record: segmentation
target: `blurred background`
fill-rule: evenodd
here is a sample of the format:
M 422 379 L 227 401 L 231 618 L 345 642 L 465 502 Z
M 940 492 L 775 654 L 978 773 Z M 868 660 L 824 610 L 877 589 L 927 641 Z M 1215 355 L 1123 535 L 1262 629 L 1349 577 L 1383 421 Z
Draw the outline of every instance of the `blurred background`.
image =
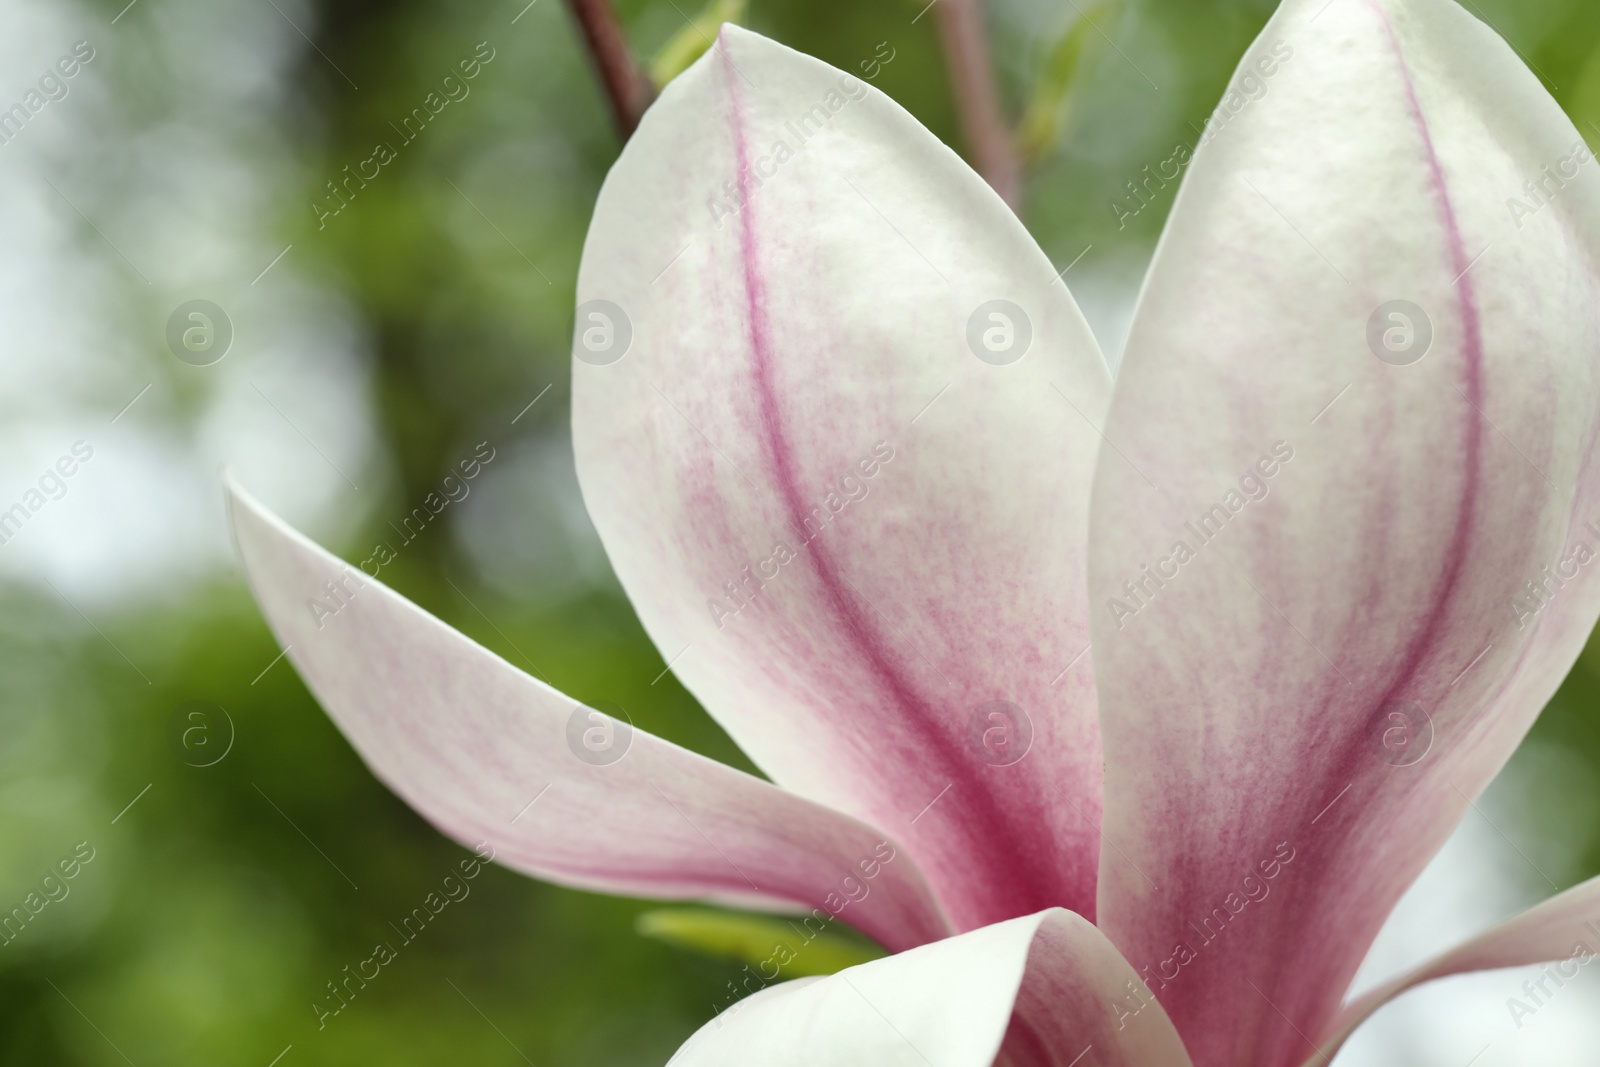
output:
M 311 1006 L 464 856 L 374 780 L 279 655 L 232 559 L 218 485 L 223 465 L 290 521 L 355 562 L 483 442 L 495 455 L 470 490 L 383 570 L 386 582 L 516 664 L 532 653 L 555 684 L 581 700 L 619 703 L 638 725 L 719 759 L 749 765 L 664 670 L 609 569 L 578 495 L 566 422 L 573 281 L 591 204 L 620 143 L 562 0 L 0 0 L 0 510 L 22 500 L 62 455 L 79 463 L 0 549 L 0 911 L 19 905 L 71 856 L 77 873 L 0 953 L 0 1063 L 21 1065 L 660 1064 L 710 1015 L 740 965 L 639 936 L 634 921 L 650 904 L 565 891 L 492 867 L 324 1030 Z M 1131 303 L 1176 186 L 1129 215 L 1125 183 L 1195 142 L 1237 59 L 1274 7 L 1265 0 L 996 0 L 985 9 L 1007 112 L 1025 125 L 1032 157 L 1022 214 L 1069 282 L 1109 353 L 1120 349 Z M 1584 657 L 1515 760 L 1391 921 L 1360 980 L 1363 985 L 1600 869 L 1600 655 Z M 1338 1060 L 1342 1065 L 1592 1064 L 1600 1060 L 1600 975 L 1586 974 L 1520 1026 L 1504 1004 L 1528 975 L 1503 972 L 1438 984 L 1384 1011 Z M 850 70 L 885 43 L 894 54 L 873 80 L 949 143 L 964 148 L 926 0 L 749 0 L 750 27 Z M 1590 0 L 1467 0 L 1516 45 L 1594 144 L 1600 140 L 1600 9 Z M 642 60 L 683 50 L 687 22 L 708 17 L 688 0 L 621 2 L 628 37 Z M 409 141 L 396 124 L 472 56 L 480 74 Z M 340 201 L 329 192 L 380 143 L 398 146 L 377 176 Z

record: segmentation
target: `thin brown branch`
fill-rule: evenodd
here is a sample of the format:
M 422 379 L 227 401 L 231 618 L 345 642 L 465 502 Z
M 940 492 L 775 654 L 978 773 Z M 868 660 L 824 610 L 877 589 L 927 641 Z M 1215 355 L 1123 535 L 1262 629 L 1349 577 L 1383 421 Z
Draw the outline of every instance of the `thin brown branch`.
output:
M 590 55 L 599 75 L 621 137 L 625 140 L 631 135 L 655 94 L 649 79 L 634 59 L 623 31 L 609 0 L 568 0 L 568 5 L 581 30 Z
M 988 45 L 988 40 L 979 0 L 936 0 L 933 8 L 959 118 L 974 167 L 1013 209 L 1017 208 L 1020 195 L 1020 165 L 1017 149 L 1009 125 L 1004 118 Z

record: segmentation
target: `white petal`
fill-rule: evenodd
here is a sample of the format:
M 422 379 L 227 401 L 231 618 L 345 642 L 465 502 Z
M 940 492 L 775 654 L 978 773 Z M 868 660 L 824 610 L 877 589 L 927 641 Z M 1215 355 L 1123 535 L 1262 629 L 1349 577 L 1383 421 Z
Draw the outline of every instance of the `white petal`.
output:
M 1317 1063 L 1326 1063 L 1359 1025 L 1390 1000 L 1422 983 L 1456 974 L 1561 961 L 1560 977 L 1570 978 L 1600 954 L 1600 877 L 1572 888 L 1504 922 L 1464 944 L 1363 995 L 1341 1012 L 1335 1027 L 1336 1037 L 1322 1046 L 1327 1058 L 1318 1058 Z
M 229 489 L 235 539 L 257 601 L 301 676 L 376 775 L 444 833 L 467 845 L 489 844 L 500 862 L 527 873 L 576 887 L 659 898 L 703 898 L 741 905 L 824 908 L 894 948 L 921 943 L 948 930 L 915 863 L 875 830 L 753 777 L 606 718 L 529 676 L 306 539 L 237 488 Z
M 1339 998 L 1389 910 L 1513 749 L 1572 663 L 1600 611 L 1600 564 L 1577 562 L 1600 549 L 1600 470 L 1595 461 L 1600 388 L 1595 261 L 1600 249 L 1600 174 L 1573 125 L 1506 44 L 1450 0 L 1288 0 L 1248 54 L 1179 195 L 1130 331 L 1097 471 L 1090 541 L 1095 650 L 1107 760 L 1106 838 L 1127 855 L 1103 853 L 1100 924 L 1137 966 L 1173 975 L 1158 992 L 1200 1065 L 1298 1064 L 1331 1024 Z M 1572 175 L 1539 211 L 1514 217 L 1506 202 L 1564 158 Z M 1524 592 L 1547 565 L 1566 574 L 1533 601 Z M 1409 321 L 1389 317 L 1392 301 L 1410 301 Z
M 900 836 L 963 929 L 1059 904 L 1093 915 L 1100 771 L 1084 581 L 1088 481 L 1110 379 L 1092 336 L 1051 264 L 986 184 L 895 103 L 861 80 L 731 25 L 714 49 L 663 91 L 603 187 L 582 261 L 574 368 L 574 432 L 583 495 L 616 569 L 664 659 L 774 781 Z
M 754 1062 L 773 1067 L 895 1067 L 985 1067 L 998 1061 L 1016 1067 L 1085 1063 L 1103 1067 L 1188 1067 L 1190 1062 L 1172 1026 L 1154 1000 L 1136 998 L 1133 970 L 1089 922 L 1072 913 L 1056 909 L 986 927 L 818 979 L 802 979 L 767 988 L 734 1005 L 700 1030 L 670 1062 L 678 1067 L 743 1067 Z

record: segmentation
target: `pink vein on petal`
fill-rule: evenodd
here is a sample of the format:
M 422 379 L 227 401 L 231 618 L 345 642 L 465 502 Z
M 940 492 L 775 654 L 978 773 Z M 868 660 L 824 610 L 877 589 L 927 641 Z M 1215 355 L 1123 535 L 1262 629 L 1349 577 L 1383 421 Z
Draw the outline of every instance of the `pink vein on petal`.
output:
M 1421 696 L 1404 690 L 1416 681 L 1424 660 L 1436 647 L 1447 628 L 1446 618 L 1464 574 L 1480 487 L 1482 459 L 1483 343 L 1478 303 L 1468 269 L 1471 264 L 1442 165 L 1395 30 L 1377 0 L 1366 1 L 1382 23 L 1393 48 L 1410 111 L 1423 145 L 1442 226 L 1446 234 L 1463 333 L 1465 420 L 1463 426 L 1463 482 L 1450 542 L 1444 554 L 1445 567 L 1426 617 L 1419 623 L 1389 681 L 1371 708 L 1381 708 L 1400 696 Z M 1364 738 L 1352 738 L 1344 758 L 1328 769 L 1328 781 L 1344 782 L 1367 765 Z M 1356 815 L 1340 813 L 1333 822 L 1345 823 Z
M 1006 858 L 1003 881 L 986 887 L 991 899 L 978 905 L 992 912 L 998 902 L 1005 913 L 989 913 L 982 921 L 987 923 L 1062 904 L 1053 891 L 1060 879 L 1038 869 L 1038 854 L 1017 839 L 1014 827 L 1003 817 L 987 784 L 973 774 L 973 759 L 964 757 L 947 734 L 929 722 L 931 707 L 892 661 L 883 641 L 860 606 L 845 591 L 846 582 L 828 548 L 819 539 L 811 542 L 805 554 L 822 586 L 831 611 L 895 703 L 910 713 L 908 725 L 920 726 L 921 739 L 937 754 L 946 773 L 965 783 L 963 810 L 977 814 L 983 823 L 967 841 L 984 844 Z M 722 41 L 717 42 L 729 97 L 730 123 L 735 149 L 736 183 L 742 207 L 738 214 L 749 338 L 765 443 L 791 525 L 800 530 L 808 508 L 795 471 L 793 444 L 789 441 L 774 377 L 774 349 L 767 312 L 767 295 L 757 231 L 758 208 L 752 194 L 743 93 Z M 979 874 L 987 865 L 980 860 L 970 865 L 965 874 Z M 1002 903 L 993 897 L 1010 895 Z
M 1394 27 L 1376 0 L 1368 0 L 1384 27 L 1396 57 L 1409 108 L 1427 154 L 1431 182 L 1448 238 L 1463 330 L 1465 390 L 1470 410 L 1466 412 L 1464 481 L 1453 538 L 1448 552 L 1449 566 L 1428 619 L 1412 643 L 1395 681 L 1384 695 L 1384 701 L 1390 700 L 1417 668 L 1424 655 L 1436 641 L 1451 600 L 1464 570 L 1481 474 L 1481 461 L 1483 381 L 1482 376 L 1483 348 L 1481 325 L 1474 286 L 1469 270 L 1471 265 L 1444 171 Z
M 1417 623 L 1375 701 L 1356 698 L 1358 705 L 1377 709 L 1398 698 L 1425 698 L 1416 688 L 1430 656 L 1438 652 L 1456 622 L 1449 617 L 1466 574 L 1482 480 L 1483 338 L 1479 304 L 1468 268 L 1472 266 L 1445 172 L 1396 31 L 1377 0 L 1366 1 L 1382 24 L 1395 55 L 1409 113 L 1420 138 L 1428 169 L 1428 182 L 1447 243 L 1462 330 L 1462 409 L 1464 414 L 1460 496 L 1442 568 L 1425 615 Z M 1275 1008 L 1257 1005 L 1262 1020 L 1253 1037 L 1218 1035 L 1209 1049 L 1193 1048 L 1196 1063 L 1210 1062 L 1210 1054 L 1245 1054 L 1276 1063 L 1281 1048 L 1284 1063 L 1304 1060 L 1302 1028 L 1314 1033 L 1327 1019 L 1307 1016 L 1338 1009 L 1337 1000 L 1321 1009 L 1318 991 L 1303 988 L 1274 997 Z M 1321 801 L 1328 793 L 1363 773 L 1371 764 L 1364 736 L 1352 736 L 1341 754 L 1323 763 L 1322 772 L 1329 789 L 1302 792 Z M 1335 836 L 1359 833 L 1365 824 L 1358 810 L 1344 806 L 1334 812 L 1326 826 Z M 1301 968 L 1304 962 L 1278 954 L 1270 965 L 1278 977 Z M 1291 1017 L 1297 1017 L 1291 1027 L 1265 1040 L 1265 1032 L 1278 1030 Z M 1290 1013 L 1281 1019 L 1273 1014 L 1276 1009 Z
M 1409 110 L 1425 151 L 1429 181 L 1447 240 L 1461 322 L 1464 388 L 1463 464 L 1461 494 L 1443 570 L 1426 616 L 1418 624 L 1390 678 L 1371 708 L 1380 708 L 1399 697 L 1422 696 L 1408 687 L 1415 686 L 1427 657 L 1437 650 L 1450 629 L 1449 613 L 1464 576 L 1473 533 L 1482 474 L 1483 339 L 1478 302 L 1468 268 L 1471 263 L 1444 169 L 1395 29 L 1377 0 L 1366 0 L 1384 28 L 1395 55 Z M 1327 767 L 1327 781 L 1346 781 L 1367 765 L 1364 737 L 1352 738 L 1343 758 Z M 1353 808 L 1338 812 L 1330 824 L 1346 831 L 1361 826 L 1361 818 Z M 1301 1019 L 1302 1024 L 1316 1027 L 1323 1019 Z M 1291 960 L 1279 959 L 1278 967 L 1295 966 Z M 1292 1006 L 1279 1004 L 1298 1015 Z

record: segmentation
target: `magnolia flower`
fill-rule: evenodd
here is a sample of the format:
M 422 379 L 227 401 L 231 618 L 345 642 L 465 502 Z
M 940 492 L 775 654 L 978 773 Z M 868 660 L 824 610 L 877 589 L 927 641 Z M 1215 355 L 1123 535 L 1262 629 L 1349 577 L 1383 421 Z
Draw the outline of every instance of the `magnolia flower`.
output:
M 602 891 L 800 912 L 796 940 L 838 918 L 899 953 L 830 976 L 772 985 L 715 1018 L 680 1053 L 683 1064 L 1110 1064 L 1284 1067 L 1323 1062 L 1376 1006 L 1432 977 L 1600 953 L 1600 881 L 1582 885 L 1349 1004 L 1343 993 L 1390 909 L 1504 763 L 1576 658 L 1599 613 L 1599 189 L 1584 140 L 1504 42 L 1449 0 L 1287 0 L 1246 56 L 1187 171 L 1140 299 L 1115 381 L 1061 277 L 998 197 L 894 102 L 856 78 L 735 27 L 654 104 L 602 188 L 579 274 L 572 422 L 584 498 L 619 577 L 670 667 L 772 780 L 753 778 L 604 717 L 508 664 L 303 538 L 235 490 L 235 535 L 258 599 L 290 659 L 375 772 L 444 832 L 537 877 Z M 1141 200 L 1174 174 L 1135 178 Z

